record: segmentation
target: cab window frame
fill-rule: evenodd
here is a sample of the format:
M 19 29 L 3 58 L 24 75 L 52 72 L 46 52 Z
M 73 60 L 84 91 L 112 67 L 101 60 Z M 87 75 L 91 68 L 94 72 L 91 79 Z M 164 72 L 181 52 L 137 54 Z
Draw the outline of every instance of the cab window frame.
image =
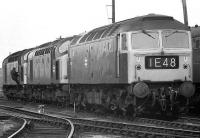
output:
M 128 51 L 128 38 L 127 40 L 128 37 L 126 33 L 122 33 L 120 36 L 120 47 L 121 51 Z
M 194 39 L 194 49 L 200 49 L 200 37 L 196 39 Z

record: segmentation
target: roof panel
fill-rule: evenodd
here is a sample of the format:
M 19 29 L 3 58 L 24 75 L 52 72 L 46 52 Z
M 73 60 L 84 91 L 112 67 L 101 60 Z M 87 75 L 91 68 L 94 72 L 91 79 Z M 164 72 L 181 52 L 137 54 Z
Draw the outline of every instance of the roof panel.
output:
M 91 41 L 97 32 L 92 32 L 88 37 L 86 41 Z
M 93 39 L 94 40 L 99 39 L 103 33 L 103 32 L 107 30 L 105 28 L 99 31 L 98 32 Z
M 105 26 L 98 28 L 95 29 L 84 35 L 79 42 L 80 43 L 86 42 L 86 40 L 89 41 L 98 39 L 103 38 L 114 35 L 118 33 L 129 31 L 148 30 L 152 30 L 157 29 L 155 30 L 162 29 L 174 29 L 185 30 L 189 30 L 189 27 L 178 21 L 169 16 L 152 14 L 148 14 L 150 15 L 141 16 L 130 19 L 129 19 Z
M 74 36 L 74 38 L 72 40 L 71 45 L 75 45 L 82 36 L 83 35 L 76 35 L 78 36 Z
M 116 33 L 114 32 L 118 29 L 119 25 L 114 25 L 116 26 L 113 26 L 108 35 L 108 36 L 112 36 L 112 35 Z
M 81 38 L 82 39 L 78 42 L 81 43 L 85 42 L 89 35 L 91 35 L 91 32 L 90 32 L 86 34 Z
M 106 37 L 112 28 L 112 26 L 108 26 L 110 27 L 106 29 L 106 30 L 103 34 L 101 38 L 102 38 Z

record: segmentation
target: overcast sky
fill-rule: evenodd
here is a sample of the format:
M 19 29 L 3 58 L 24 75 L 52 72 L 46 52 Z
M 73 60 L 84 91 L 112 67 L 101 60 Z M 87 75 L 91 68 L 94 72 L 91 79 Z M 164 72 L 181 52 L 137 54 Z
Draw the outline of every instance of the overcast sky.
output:
M 98 27 L 111 23 L 111 20 L 108 20 L 108 16 L 111 17 L 111 7 L 105 7 L 111 4 L 112 0 L 0 0 L 0 68 L 2 63 L 3 59 L 9 55 L 9 53 L 13 53 L 20 50 L 36 46 L 54 40 L 60 36 L 65 37 L 81 33 L 92 29 Z M 119 21 L 137 16 L 143 15 L 151 13 L 161 14 L 173 16 L 173 17 L 182 22 L 183 22 L 183 16 L 182 5 L 181 0 L 116 0 L 116 21 Z M 200 24 L 200 0 L 187 0 L 188 16 L 190 26 L 194 26 L 196 24 Z

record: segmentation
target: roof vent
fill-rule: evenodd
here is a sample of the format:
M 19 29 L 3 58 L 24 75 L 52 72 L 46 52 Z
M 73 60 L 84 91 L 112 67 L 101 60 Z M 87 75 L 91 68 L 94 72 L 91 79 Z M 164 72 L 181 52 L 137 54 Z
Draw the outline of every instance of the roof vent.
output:
M 167 16 L 159 16 L 153 15 L 155 16 L 147 16 L 142 19 L 144 21 L 158 20 L 173 20 L 173 17 Z

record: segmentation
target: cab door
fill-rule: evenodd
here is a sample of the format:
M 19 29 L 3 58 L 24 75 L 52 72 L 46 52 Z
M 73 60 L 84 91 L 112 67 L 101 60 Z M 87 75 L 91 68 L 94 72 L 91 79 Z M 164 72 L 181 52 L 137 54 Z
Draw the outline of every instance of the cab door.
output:
M 128 83 L 128 43 L 127 34 L 125 33 L 123 33 L 119 35 L 118 38 L 118 42 L 119 58 L 119 71 L 120 83 Z

